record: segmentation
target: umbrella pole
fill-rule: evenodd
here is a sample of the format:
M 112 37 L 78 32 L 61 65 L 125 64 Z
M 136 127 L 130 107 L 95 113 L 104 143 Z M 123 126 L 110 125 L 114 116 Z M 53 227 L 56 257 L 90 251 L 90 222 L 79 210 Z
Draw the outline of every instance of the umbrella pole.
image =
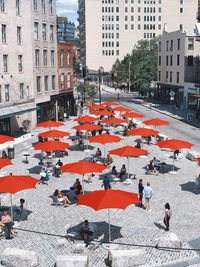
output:
M 127 157 L 128 163 L 128 180 L 129 178 L 129 156 Z
M 174 167 L 174 155 L 175 157 L 174 153 L 173 151 L 173 172 L 175 168 Z
M 106 155 L 105 150 L 105 143 L 104 145 L 104 162 L 105 164 L 106 160 L 105 156 L 106 157 L 105 153 Z
M 109 244 L 111 241 L 111 232 L 110 219 L 110 209 L 108 209 L 108 222 L 109 226 L 108 224 L 109 230 L 108 228 L 109 232 Z
M 12 194 L 10 194 L 10 198 L 11 208 L 11 220 L 13 223 L 13 209 L 12 198 Z
M 84 173 L 82 176 L 82 182 L 83 194 L 84 196 Z
M 88 149 L 88 145 L 89 141 L 87 140 L 87 151 Z M 86 137 L 88 139 L 88 132 L 87 130 Z

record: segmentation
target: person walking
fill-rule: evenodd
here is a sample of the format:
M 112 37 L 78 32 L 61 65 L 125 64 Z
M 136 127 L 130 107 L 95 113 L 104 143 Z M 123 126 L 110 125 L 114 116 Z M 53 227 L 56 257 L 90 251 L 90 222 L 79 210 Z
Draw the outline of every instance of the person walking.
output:
M 140 179 L 138 185 L 139 200 L 142 202 L 138 204 L 142 207 L 143 207 L 143 202 L 142 204 L 143 196 L 143 192 L 144 188 L 143 181 L 144 180 Z
M 150 188 L 150 184 L 151 183 L 147 182 L 147 186 L 144 188 L 143 193 L 145 197 L 146 209 L 146 211 L 151 211 L 150 206 L 150 199 L 151 199 L 153 195 L 153 191 L 151 187 Z
M 166 229 L 164 230 L 169 231 L 169 222 L 172 215 L 172 209 L 171 211 L 169 203 L 166 203 L 165 206 L 165 212 L 164 219 L 164 223 L 166 227 Z

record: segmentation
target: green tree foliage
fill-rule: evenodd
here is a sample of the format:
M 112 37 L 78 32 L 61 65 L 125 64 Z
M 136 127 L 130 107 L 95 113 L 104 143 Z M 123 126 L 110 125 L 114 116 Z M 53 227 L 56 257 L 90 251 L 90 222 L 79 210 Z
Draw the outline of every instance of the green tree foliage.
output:
M 129 69 L 129 59 L 130 61 L 130 80 L 132 85 L 132 89 L 137 90 L 140 94 L 144 96 L 152 91 L 150 84 L 152 80 L 156 80 L 157 70 L 157 39 L 152 39 L 150 40 L 140 40 L 137 44 L 132 51 L 130 55 L 127 54 L 121 61 L 117 59 L 112 68 L 112 73 L 117 73 L 117 77 L 114 77 L 114 81 L 119 85 L 127 82 Z
M 97 90 L 94 85 L 90 85 L 86 83 L 79 83 L 77 86 L 77 91 L 81 94 L 82 98 L 82 99 L 84 102 L 86 98 L 94 99 L 97 94 Z
M 80 64 L 81 63 L 77 62 L 76 57 L 77 56 L 73 55 L 73 69 L 75 74 L 80 74 Z

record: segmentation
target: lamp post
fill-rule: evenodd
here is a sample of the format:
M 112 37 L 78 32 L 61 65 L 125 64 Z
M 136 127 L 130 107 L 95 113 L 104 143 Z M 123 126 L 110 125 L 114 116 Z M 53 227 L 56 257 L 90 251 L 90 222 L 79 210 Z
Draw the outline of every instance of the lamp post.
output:
M 130 59 L 130 55 L 129 57 L 129 70 L 128 74 L 129 86 L 128 91 L 130 94 L 130 68 L 131 64 Z
M 102 75 L 104 71 L 104 68 L 101 66 L 100 66 L 98 71 L 99 73 L 99 101 L 101 105 L 101 91 L 102 79 Z

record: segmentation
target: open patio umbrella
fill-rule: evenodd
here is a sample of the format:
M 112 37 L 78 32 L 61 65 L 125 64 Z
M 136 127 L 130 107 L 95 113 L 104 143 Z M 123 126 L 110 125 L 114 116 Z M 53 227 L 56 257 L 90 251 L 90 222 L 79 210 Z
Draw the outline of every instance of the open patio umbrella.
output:
M 171 140 L 166 140 L 157 142 L 155 145 L 159 146 L 161 148 L 167 148 L 172 150 L 187 149 L 192 149 L 190 148 L 194 145 L 188 142 L 176 139 L 169 139 Z M 178 172 L 174 171 L 174 154 L 173 156 L 173 170 L 168 173 L 172 174 L 176 174 Z
M 1 177 L 0 180 L 0 192 L 3 193 L 10 193 L 11 195 L 11 217 L 13 221 L 13 216 L 12 199 L 12 194 L 14 194 L 17 192 L 27 189 L 35 188 L 37 183 L 40 181 L 28 175 L 20 175 L 15 176 L 11 174 L 9 176 Z
M 87 206 L 92 208 L 96 211 L 103 209 L 108 209 L 108 213 L 109 233 L 109 243 L 111 242 L 111 238 L 110 217 L 110 210 L 111 208 L 122 209 L 126 209 L 129 205 L 137 203 L 141 203 L 141 202 L 138 198 L 138 194 L 136 194 L 120 190 L 97 190 L 99 191 L 94 191 L 90 193 L 86 194 L 82 196 L 78 196 L 79 200 L 77 204 L 78 205 L 82 205 Z
M 67 143 L 56 141 L 48 141 L 46 142 L 45 142 L 34 145 L 33 146 L 35 150 L 40 150 L 48 152 L 55 151 L 62 151 L 67 150 L 65 149 L 72 147 Z
M 96 118 L 86 115 L 87 116 L 84 116 L 74 119 L 74 121 L 77 121 L 81 123 L 85 123 L 94 122 L 99 120 L 100 119 Z
M 93 115 L 100 116 L 107 116 L 116 115 L 114 114 L 116 113 L 105 110 L 99 110 L 101 111 L 94 112 Z
M 0 144 L 1 144 L 8 142 L 16 140 L 14 139 L 16 138 L 4 135 L 0 135 Z
M 99 143 L 104 145 L 104 159 L 105 157 L 105 144 L 108 143 L 117 143 L 123 139 L 117 136 L 107 134 L 103 134 L 101 135 L 94 136 L 89 138 L 88 141 L 91 143 Z
M 117 107 L 113 109 L 112 110 L 112 111 L 125 112 L 129 112 L 132 110 L 124 107 L 119 106 L 121 107 Z
M 36 127 L 41 127 L 48 128 L 55 127 L 59 127 L 64 125 L 65 124 L 60 122 L 54 121 L 48 120 L 50 121 L 46 121 L 41 123 L 36 124 Z
M 143 118 L 144 116 L 144 115 L 137 113 L 133 112 L 129 112 L 129 113 L 122 114 L 121 116 L 124 118 Z
M 89 109 L 93 109 L 96 110 L 94 109 L 98 110 L 102 109 L 106 109 L 107 108 L 103 105 L 97 104 L 96 105 L 88 106 Z
M 101 104 L 104 106 L 116 106 L 120 104 L 113 102 L 109 101 L 111 102 L 105 102 Z
M 137 157 L 142 156 L 140 155 L 145 155 L 149 154 L 149 152 L 145 150 L 133 147 L 134 146 L 125 146 L 123 147 L 109 151 L 109 154 L 117 155 L 121 157 L 127 157 L 128 163 L 128 180 L 129 178 L 129 158 L 130 156 Z
M 200 164 L 200 157 L 195 159 L 199 162 L 197 163 Z
M 109 118 L 111 119 L 106 119 L 102 121 L 102 123 L 111 124 L 117 124 L 128 123 L 127 120 L 122 119 L 118 118 Z
M 155 118 L 154 119 L 148 120 L 143 122 L 143 124 L 148 125 L 152 125 L 156 127 L 157 126 L 169 125 L 171 123 L 169 122 Z
M 152 129 L 144 128 L 139 128 L 137 129 L 130 130 L 129 129 L 128 134 L 135 136 L 140 136 L 145 137 L 154 135 L 158 135 L 159 131 L 156 131 Z
M 0 168 L 1 170 L 4 166 L 5 167 L 9 165 L 13 165 L 13 164 L 10 159 L 8 159 L 0 158 Z
M 44 138 L 61 138 L 65 136 L 70 136 L 70 133 L 56 130 L 51 130 L 49 131 L 40 133 L 40 134 L 37 135 Z
M 83 193 L 84 195 L 84 175 L 88 173 L 94 173 L 98 172 L 100 173 L 104 171 L 105 169 L 109 169 L 108 168 L 101 164 L 94 163 L 86 161 L 80 161 L 78 162 L 67 164 L 59 168 L 61 169 L 63 173 L 74 173 L 82 175 Z

